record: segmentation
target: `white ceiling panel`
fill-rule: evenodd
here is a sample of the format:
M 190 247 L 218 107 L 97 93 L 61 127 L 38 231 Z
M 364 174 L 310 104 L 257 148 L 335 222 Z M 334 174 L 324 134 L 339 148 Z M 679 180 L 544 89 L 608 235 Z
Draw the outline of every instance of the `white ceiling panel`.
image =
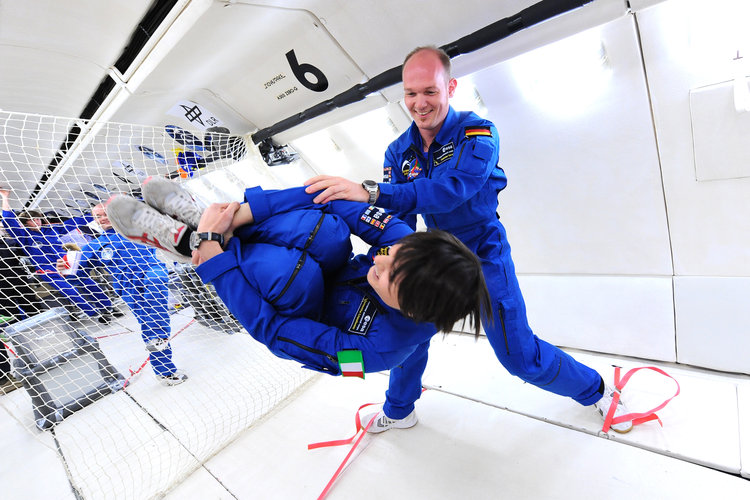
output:
M 0 110 L 78 117 L 94 92 L 127 43 L 136 25 L 151 4 L 151 0 L 109 0 L 105 2 L 94 0 L 37 0 L 31 1 L 14 0 L 0 2 Z

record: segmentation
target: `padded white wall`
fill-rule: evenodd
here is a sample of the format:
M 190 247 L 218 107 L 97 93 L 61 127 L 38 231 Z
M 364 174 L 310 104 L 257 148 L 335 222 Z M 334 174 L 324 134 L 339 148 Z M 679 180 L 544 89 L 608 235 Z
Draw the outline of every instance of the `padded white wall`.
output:
M 501 134 L 501 164 L 509 178 L 509 186 L 500 195 L 500 216 L 507 229 L 533 329 L 539 336 L 558 345 L 670 361 L 675 361 L 675 340 L 670 243 L 657 149 L 635 23 L 632 16 L 623 16 L 611 22 L 475 73 L 472 78 Z
M 735 112 L 732 92 L 708 93 L 699 91 L 713 85 L 719 89 L 734 77 L 737 53 L 750 62 L 750 39 L 746 27 L 749 4 L 740 0 L 723 0 L 710 3 L 672 0 L 637 13 L 641 31 L 645 65 L 648 73 L 661 158 L 675 268 L 675 307 L 677 334 L 678 361 L 721 370 L 750 373 L 747 333 L 750 325 L 746 306 L 750 293 L 748 285 L 750 274 L 750 178 L 734 175 L 748 170 L 741 162 L 748 143 L 737 140 L 733 134 L 717 135 L 707 142 L 705 127 L 695 126 L 696 114 L 691 116 L 691 93 L 695 109 L 703 104 L 700 95 L 724 101 L 714 105 L 714 118 L 723 124 L 741 124 L 747 117 Z M 708 161 L 713 157 L 739 163 L 722 167 L 729 175 L 711 171 L 714 167 Z M 750 68 L 745 67 L 744 75 L 750 74 Z

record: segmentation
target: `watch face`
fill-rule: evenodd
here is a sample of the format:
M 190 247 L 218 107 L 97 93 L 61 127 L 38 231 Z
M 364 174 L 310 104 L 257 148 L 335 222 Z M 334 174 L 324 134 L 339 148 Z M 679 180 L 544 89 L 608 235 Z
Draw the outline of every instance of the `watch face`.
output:
M 197 231 L 193 231 L 190 236 L 189 246 L 191 250 L 197 250 L 198 247 L 200 242 Z

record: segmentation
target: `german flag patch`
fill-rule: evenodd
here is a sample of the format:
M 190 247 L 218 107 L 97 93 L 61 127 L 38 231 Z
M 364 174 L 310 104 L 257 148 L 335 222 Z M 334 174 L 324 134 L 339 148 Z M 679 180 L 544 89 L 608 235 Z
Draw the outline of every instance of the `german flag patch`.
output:
M 466 137 L 485 136 L 492 137 L 491 127 L 486 126 L 472 126 L 468 127 L 465 127 L 464 131 Z

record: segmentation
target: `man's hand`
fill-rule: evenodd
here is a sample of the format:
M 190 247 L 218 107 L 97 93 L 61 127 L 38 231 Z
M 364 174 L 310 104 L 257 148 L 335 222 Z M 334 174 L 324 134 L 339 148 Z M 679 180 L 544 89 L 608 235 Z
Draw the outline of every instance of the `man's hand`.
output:
M 230 203 L 215 203 L 210 205 L 203 213 L 199 222 L 197 232 L 212 232 L 225 234 L 230 229 L 235 213 L 240 207 L 239 202 L 232 202 Z
M 369 202 L 369 194 L 360 184 L 341 177 L 322 175 L 311 178 L 304 182 L 304 186 L 308 186 L 305 191 L 309 194 L 320 191 L 313 200 L 314 203 L 323 204 L 333 200 L 342 199 L 352 201 Z
M 231 228 L 233 219 L 240 206 L 239 202 L 233 202 L 229 203 L 215 203 L 210 205 L 203 213 L 198 225 L 197 232 L 211 232 L 224 234 L 226 242 L 231 238 Z M 192 264 L 199 265 L 206 261 L 223 252 L 222 247 L 216 241 L 205 241 L 200 244 L 199 249 L 192 251 Z
M 4 189 L 0 189 L 0 196 L 2 199 L 2 210 L 10 210 L 9 197 L 10 193 L 10 189 L 2 188 Z
M 69 267 L 66 261 L 62 258 L 56 260 L 56 269 L 58 273 L 62 274 L 69 269 Z

